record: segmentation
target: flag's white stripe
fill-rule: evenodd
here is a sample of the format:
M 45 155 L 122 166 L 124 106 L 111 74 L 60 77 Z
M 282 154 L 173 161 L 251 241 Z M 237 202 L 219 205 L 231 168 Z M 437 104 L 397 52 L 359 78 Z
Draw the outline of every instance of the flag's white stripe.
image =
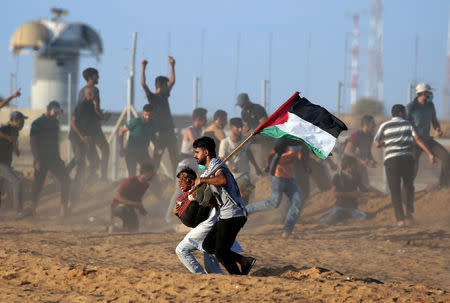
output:
M 288 113 L 289 117 L 286 123 L 276 125 L 279 129 L 294 136 L 298 137 L 304 140 L 312 146 L 320 150 L 325 156 L 329 155 L 334 147 L 336 142 L 336 138 L 327 132 L 307 121 L 302 119 L 298 116 L 290 112 Z

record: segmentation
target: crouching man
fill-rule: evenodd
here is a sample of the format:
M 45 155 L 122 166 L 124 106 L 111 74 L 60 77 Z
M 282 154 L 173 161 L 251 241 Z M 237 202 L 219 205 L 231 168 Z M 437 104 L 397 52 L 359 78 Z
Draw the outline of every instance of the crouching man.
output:
M 111 223 L 114 217 L 117 217 L 121 219 L 123 223 L 123 231 L 132 232 L 138 231 L 139 227 L 139 222 L 136 210 L 138 210 L 140 214 L 147 215 L 147 211 L 143 208 L 142 199 L 149 186 L 149 183 L 153 176 L 153 172 L 154 170 L 152 164 L 148 163 L 143 163 L 140 168 L 140 175 L 129 177 L 123 180 L 111 204 Z M 114 226 L 111 224 L 108 229 L 110 233 L 114 231 Z

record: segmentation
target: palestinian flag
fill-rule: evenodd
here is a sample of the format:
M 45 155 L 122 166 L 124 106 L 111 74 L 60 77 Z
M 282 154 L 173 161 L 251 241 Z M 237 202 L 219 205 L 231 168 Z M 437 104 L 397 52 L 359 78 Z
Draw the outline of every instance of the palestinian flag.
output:
M 298 91 L 288 100 L 281 107 L 256 129 L 254 133 L 268 136 L 276 138 L 289 138 L 298 140 L 304 142 L 307 146 L 314 154 L 322 159 L 326 159 L 331 152 L 341 131 L 347 130 L 346 125 L 336 117 L 328 112 L 325 108 L 312 103 L 305 98 L 300 97 Z

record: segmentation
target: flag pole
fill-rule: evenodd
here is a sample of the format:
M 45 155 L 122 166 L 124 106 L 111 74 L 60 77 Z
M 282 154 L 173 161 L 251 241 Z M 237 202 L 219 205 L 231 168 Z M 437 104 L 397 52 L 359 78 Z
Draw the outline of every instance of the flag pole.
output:
M 219 165 L 206 176 L 206 179 L 210 177 L 218 171 L 223 165 L 227 161 L 241 149 L 244 145 L 264 128 L 267 124 L 271 123 L 276 120 L 279 115 L 282 111 L 286 111 L 289 107 L 292 101 L 298 98 L 299 96 L 299 92 L 297 92 L 289 99 L 275 112 L 265 121 L 260 124 L 246 139 L 227 156 L 224 159 Z

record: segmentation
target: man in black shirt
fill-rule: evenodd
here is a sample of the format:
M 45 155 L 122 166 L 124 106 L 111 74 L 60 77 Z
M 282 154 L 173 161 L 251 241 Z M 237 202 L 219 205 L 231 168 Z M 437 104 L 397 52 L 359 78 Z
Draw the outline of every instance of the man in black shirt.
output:
M 83 92 L 85 96 L 77 105 L 72 116 L 71 127 L 69 134 L 69 138 L 71 142 L 74 153 L 74 161 L 77 169 L 75 179 L 75 183 L 78 188 L 74 192 L 79 193 L 82 186 L 81 182 L 84 180 L 86 163 L 86 157 L 89 160 L 90 168 L 88 175 L 92 181 L 92 177 L 96 175 L 96 164 L 97 160 L 94 139 L 97 126 L 95 121 L 97 117 L 96 108 L 97 104 L 95 87 L 90 86 L 86 86 Z
M 243 135 L 247 136 L 263 122 L 267 120 L 268 116 L 266 111 L 263 106 L 251 102 L 247 93 L 242 93 L 238 95 L 236 104 L 241 108 L 241 117 L 244 123 L 243 130 Z M 272 138 L 265 136 L 256 136 L 250 144 L 253 145 L 258 144 L 259 146 L 253 149 L 255 156 L 260 167 L 264 166 L 266 158 L 269 154 L 274 143 L 274 141 Z
M 333 185 L 332 190 L 335 200 L 335 204 L 329 214 L 319 220 L 321 221 L 329 223 L 347 219 L 363 220 L 367 217 L 366 213 L 358 209 L 358 200 L 361 196 L 361 192 L 365 192 L 367 190 L 357 172 L 357 161 L 354 157 L 346 155 L 342 160 L 341 167 L 343 169 L 334 176 L 332 181 Z
M 92 154 L 88 157 L 94 160 L 93 163 L 89 163 L 93 172 L 95 173 L 100 163 L 101 179 L 107 181 L 107 171 L 110 151 L 109 149 L 109 145 L 101 128 L 101 122 L 107 118 L 100 108 L 100 97 L 98 88 L 94 85 L 98 85 L 99 74 L 96 68 L 88 68 L 83 71 L 83 77 L 86 81 L 86 86 L 79 91 L 78 104 L 86 100 L 86 94 L 85 90 L 91 87 L 94 91 L 94 98 L 96 102 L 94 108 L 96 115 L 92 116 L 92 120 L 90 122 L 92 125 L 92 131 L 90 135 L 92 142 L 92 148 L 88 151 Z M 101 159 L 99 163 L 96 147 L 99 147 L 101 152 Z
M 247 93 L 240 93 L 237 98 L 237 104 L 241 109 L 241 116 L 244 123 L 244 134 L 248 133 L 249 131 L 257 128 L 259 124 L 265 121 L 268 117 L 266 110 L 261 105 L 251 102 Z
M 48 170 L 55 175 L 56 179 L 60 182 L 61 188 L 61 214 L 65 216 L 69 215 L 68 203 L 70 180 L 63 160 L 61 159 L 59 151 L 59 133 L 60 129 L 57 117 L 62 111 L 59 102 L 55 101 L 51 101 L 48 105 L 45 114 L 33 121 L 30 133 L 30 140 L 31 150 L 34 160 L 34 178 L 32 186 L 32 205 L 31 209 L 25 211 L 21 217 L 30 216 L 35 216 L 36 209 L 40 193 L 43 187 Z
M 16 210 L 20 210 L 22 206 L 22 179 L 12 168 L 13 151 L 18 157 L 20 154 L 18 144 L 19 131 L 23 128 L 24 120 L 28 118 L 18 111 L 15 111 L 10 114 L 10 120 L 7 124 L 0 127 L 0 189 L 3 188 L 3 181 L 7 181 L 12 188 L 13 201 L 13 205 Z
M 174 125 L 171 113 L 168 99 L 171 91 L 175 83 L 175 72 L 174 68 L 175 64 L 175 60 L 169 55 L 168 59 L 171 67 L 170 78 L 159 76 L 155 79 L 155 93 L 151 92 L 146 83 L 145 71 L 148 61 L 144 60 L 142 61 L 141 84 L 148 99 L 149 104 L 153 106 L 155 113 L 155 123 L 158 134 L 158 138 L 156 141 L 153 159 L 155 166 L 155 171 L 158 169 L 163 152 L 167 147 L 172 166 L 172 175 L 175 175 L 175 171 L 178 161 L 178 155 L 177 140 L 174 131 Z

